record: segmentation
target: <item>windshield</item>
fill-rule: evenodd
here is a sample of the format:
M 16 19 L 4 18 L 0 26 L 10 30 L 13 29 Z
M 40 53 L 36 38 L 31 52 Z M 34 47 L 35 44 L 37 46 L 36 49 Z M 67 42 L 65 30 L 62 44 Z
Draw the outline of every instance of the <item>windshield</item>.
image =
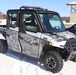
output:
M 52 14 L 48 14 L 50 13 L 46 14 L 42 13 L 43 14 L 40 13 L 39 15 L 41 19 L 41 20 L 46 32 L 61 32 L 65 30 L 65 28 L 60 17 L 58 16 L 60 15 Z

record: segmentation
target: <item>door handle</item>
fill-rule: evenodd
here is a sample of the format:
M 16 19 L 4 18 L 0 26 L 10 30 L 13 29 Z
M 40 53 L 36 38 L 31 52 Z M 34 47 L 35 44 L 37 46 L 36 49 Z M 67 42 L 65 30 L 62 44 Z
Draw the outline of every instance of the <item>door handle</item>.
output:
M 19 38 L 22 39 L 24 38 L 19 35 Z
M 36 42 L 32 43 L 35 45 L 38 45 L 38 43 Z
M 5 35 L 9 36 L 11 35 L 7 34 Z

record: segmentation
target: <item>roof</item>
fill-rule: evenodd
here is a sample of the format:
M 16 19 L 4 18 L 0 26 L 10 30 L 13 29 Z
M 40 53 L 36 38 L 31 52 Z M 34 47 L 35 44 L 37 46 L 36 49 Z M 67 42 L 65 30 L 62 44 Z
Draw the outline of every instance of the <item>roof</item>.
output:
M 68 3 L 66 4 L 68 5 L 76 5 L 76 2 L 70 2 Z
M 27 6 L 24 6 L 20 7 L 20 9 L 11 9 L 6 12 L 15 11 L 19 12 L 18 11 L 20 12 L 21 11 L 34 11 L 40 13 L 49 13 L 60 14 L 58 12 L 52 11 L 38 7 L 31 7 Z

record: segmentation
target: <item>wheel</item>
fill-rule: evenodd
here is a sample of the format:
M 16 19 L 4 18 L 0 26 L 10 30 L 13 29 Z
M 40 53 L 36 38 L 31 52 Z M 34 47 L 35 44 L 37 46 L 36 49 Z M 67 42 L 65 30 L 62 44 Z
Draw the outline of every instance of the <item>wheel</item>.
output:
M 63 61 L 59 53 L 58 53 L 54 51 L 51 51 L 45 56 L 44 61 L 44 65 L 46 69 L 47 70 L 52 72 L 53 73 L 57 73 L 62 69 L 63 65 Z
M 6 41 L 0 40 L 0 53 L 6 53 L 7 51 L 7 46 L 5 42 Z

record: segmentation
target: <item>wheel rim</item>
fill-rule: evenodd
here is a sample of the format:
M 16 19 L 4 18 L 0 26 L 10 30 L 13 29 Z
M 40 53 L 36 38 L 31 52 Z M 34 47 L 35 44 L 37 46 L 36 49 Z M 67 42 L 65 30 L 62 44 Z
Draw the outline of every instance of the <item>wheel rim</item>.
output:
M 53 69 L 56 67 L 56 62 L 54 58 L 53 57 L 49 57 L 48 59 L 47 57 L 46 63 L 48 67 L 48 68 Z

